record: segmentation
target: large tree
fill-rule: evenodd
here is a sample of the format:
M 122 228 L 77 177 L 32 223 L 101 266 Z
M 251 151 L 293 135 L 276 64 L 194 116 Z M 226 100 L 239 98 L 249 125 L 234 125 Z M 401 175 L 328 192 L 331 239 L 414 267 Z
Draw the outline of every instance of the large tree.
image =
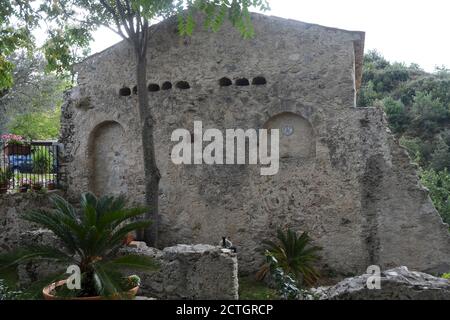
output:
M 8 60 L 8 56 L 14 53 L 14 51 L 20 48 L 24 48 L 31 49 L 33 46 L 33 40 L 31 31 L 38 25 L 38 20 L 36 11 L 31 7 L 31 1 L 25 0 L 16 0 L 12 1 L 8 0 L 0 0 L 0 97 L 4 92 L 5 90 L 13 85 L 13 76 L 14 64 Z
M 0 97 L 0 133 L 8 131 L 15 134 L 24 135 L 28 138 L 33 139 L 47 139 L 57 137 L 59 124 L 58 111 L 63 102 L 63 92 L 70 84 L 68 78 L 63 78 L 52 73 L 46 73 L 45 68 L 47 63 L 41 54 L 30 55 L 25 52 L 21 51 L 15 53 L 8 57 L 8 62 L 12 63 L 14 67 L 12 74 L 13 84 L 10 88 L 4 90 Z
M 148 105 L 147 76 L 147 60 L 148 42 L 156 28 L 150 29 L 150 25 L 159 20 L 177 15 L 180 35 L 191 35 L 195 28 L 195 22 L 194 15 L 199 12 L 204 13 L 205 27 L 213 31 L 217 31 L 225 20 L 229 20 L 240 32 L 244 38 L 252 37 L 253 31 L 249 8 L 254 7 L 261 10 L 268 10 L 267 0 L 41 0 L 39 6 L 35 7 L 38 12 L 45 15 L 46 23 L 50 30 L 48 33 L 50 37 L 44 48 L 51 67 L 58 69 L 65 69 L 72 63 L 70 49 L 75 45 L 81 45 L 85 44 L 95 29 L 100 26 L 105 26 L 120 35 L 133 48 L 136 61 L 136 68 L 135 72 L 137 84 L 139 116 L 142 128 L 142 138 L 143 156 L 146 185 L 146 202 L 150 209 L 149 216 L 154 222 L 151 229 L 144 231 L 144 240 L 151 245 L 156 245 L 159 220 L 158 207 L 159 182 L 161 177 L 156 162 L 154 139 L 154 129 L 156 125 L 152 112 Z

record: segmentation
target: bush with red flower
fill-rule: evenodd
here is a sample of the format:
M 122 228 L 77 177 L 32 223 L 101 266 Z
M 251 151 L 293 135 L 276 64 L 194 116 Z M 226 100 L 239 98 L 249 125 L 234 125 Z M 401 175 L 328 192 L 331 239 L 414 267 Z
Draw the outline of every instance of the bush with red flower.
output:
M 11 134 L 4 134 L 0 136 L 0 138 L 6 146 L 9 145 L 23 145 L 25 142 L 23 137 L 19 135 Z

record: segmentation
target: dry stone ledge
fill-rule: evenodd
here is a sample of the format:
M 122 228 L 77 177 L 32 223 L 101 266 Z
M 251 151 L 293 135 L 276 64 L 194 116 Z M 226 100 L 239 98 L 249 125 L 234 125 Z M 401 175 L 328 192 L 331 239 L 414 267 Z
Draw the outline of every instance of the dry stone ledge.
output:
M 38 229 L 37 226 L 20 218 L 20 216 L 28 210 L 33 209 L 47 209 L 52 208 L 49 199 L 49 195 L 56 194 L 61 194 L 58 190 L 45 193 L 31 192 L 26 193 L 4 194 L 0 194 L 0 253 L 3 252 L 12 250 L 21 244 L 22 233 L 25 231 Z
M 178 245 L 160 250 L 148 247 L 144 243 L 140 242 L 124 250 L 128 253 L 135 253 L 153 257 L 160 263 L 160 270 L 153 273 L 136 272 L 141 278 L 141 290 L 140 295 L 154 297 L 160 299 L 186 299 L 193 300 L 204 299 L 208 300 L 219 299 L 233 300 L 238 298 L 238 267 L 236 255 L 229 250 L 223 249 L 214 246 L 201 244 L 195 245 Z
M 442 278 L 438 278 L 425 273 L 412 271 L 403 266 L 388 270 L 381 273 L 381 289 L 373 289 L 371 290 L 367 288 L 367 280 L 372 275 L 368 274 L 345 279 L 334 286 L 330 287 L 320 287 L 311 291 L 322 300 L 450 300 L 450 281 Z

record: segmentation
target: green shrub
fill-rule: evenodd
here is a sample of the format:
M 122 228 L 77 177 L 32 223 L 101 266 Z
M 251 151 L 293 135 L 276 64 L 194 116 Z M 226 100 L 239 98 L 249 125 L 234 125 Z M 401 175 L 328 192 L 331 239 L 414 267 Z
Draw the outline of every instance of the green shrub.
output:
M 407 127 L 409 120 L 404 104 L 400 101 L 396 100 L 391 97 L 387 97 L 382 100 L 383 107 L 386 114 L 388 118 L 389 124 L 393 132 L 396 133 L 404 132 Z
M 406 148 L 411 158 L 415 163 L 420 164 L 421 164 L 423 158 L 422 151 L 422 144 L 420 139 L 418 138 L 409 138 L 404 135 L 404 136 L 401 137 L 399 141 L 400 145 Z
M 270 264 L 276 262 L 277 267 L 280 267 L 287 276 L 293 277 L 295 281 L 298 285 L 303 285 L 305 282 L 307 285 L 311 285 L 319 279 L 319 274 L 313 265 L 319 258 L 317 253 L 321 248 L 311 245 L 311 239 L 306 231 L 299 236 L 293 231 L 289 229 L 285 232 L 278 230 L 277 233 L 277 242 L 267 241 L 264 242 L 266 247 L 266 256 L 269 260 L 269 263 L 262 267 L 257 277 L 261 279 L 270 271 L 274 271 L 274 266 Z
M 262 281 L 257 281 L 249 277 L 239 278 L 239 300 L 274 300 L 279 299 L 279 294 L 275 289 L 271 288 Z
M 266 264 L 269 268 L 270 272 L 279 296 L 283 300 L 313 300 L 317 298 L 314 295 L 306 289 L 301 288 L 298 283 L 292 275 L 286 273 L 272 253 L 266 250 Z
M 435 170 L 437 171 L 441 171 L 445 169 L 446 169 L 450 170 L 450 149 L 448 145 L 441 138 L 437 143 L 435 149 L 431 155 L 430 167 Z
M 40 174 L 51 173 L 53 168 L 54 159 L 53 154 L 47 149 L 49 148 L 42 147 L 38 147 L 33 150 L 32 156 L 33 172 L 33 173 L 38 174 Z
M 267 262 L 270 267 L 270 271 L 272 276 L 274 280 L 281 299 L 286 300 L 290 300 L 297 299 L 301 293 L 300 289 L 298 287 L 297 281 L 291 276 L 284 271 L 283 267 L 280 266 L 279 261 L 275 258 L 271 252 L 266 251 Z
M 411 129 L 418 131 L 419 134 L 425 137 L 429 137 L 438 132 L 440 126 L 443 122 L 449 118 L 449 113 L 446 107 L 439 99 L 435 99 L 432 95 L 425 92 L 417 92 L 414 101 L 412 108 L 412 115 L 413 119 L 412 124 L 413 128 Z
M 423 185 L 428 188 L 430 192 L 430 196 L 436 208 L 439 212 L 443 219 L 445 223 L 450 223 L 450 175 L 446 169 L 439 172 L 432 169 L 430 170 L 421 170 L 420 174 Z
M 13 174 L 13 172 L 7 168 L 5 169 L 0 168 L 0 185 L 4 185 L 8 184 L 10 179 L 12 178 Z
M 33 140 L 37 140 L 54 139 L 58 137 L 60 126 L 61 108 L 59 106 L 53 110 L 43 111 L 38 111 L 15 115 L 7 125 L 8 129 L 13 133 L 18 134 Z
M 17 300 L 21 298 L 22 292 L 20 291 L 14 291 L 9 288 L 5 285 L 4 280 L 0 279 L 0 301 L 3 300 Z

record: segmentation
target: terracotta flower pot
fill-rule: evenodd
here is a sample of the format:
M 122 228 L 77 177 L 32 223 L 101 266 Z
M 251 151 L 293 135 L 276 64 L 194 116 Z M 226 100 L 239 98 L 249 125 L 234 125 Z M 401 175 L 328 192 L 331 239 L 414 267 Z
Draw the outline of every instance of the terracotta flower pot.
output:
M 42 189 L 42 185 L 40 184 L 33 184 L 31 187 L 32 190 L 36 191 L 40 191 Z
M 126 237 L 125 237 L 123 241 L 124 245 L 128 246 L 129 244 L 135 240 L 135 238 L 133 234 L 134 233 L 128 233 Z
M 62 280 L 55 283 L 53 283 L 45 287 L 42 292 L 45 300 L 78 300 L 82 301 L 87 300 L 85 301 L 94 300 L 104 300 L 108 298 L 102 296 L 82 297 L 68 297 L 70 298 L 58 297 L 51 293 L 58 287 L 65 285 L 66 281 L 67 280 Z M 131 299 L 135 297 L 139 289 L 139 286 L 136 286 L 125 293 L 124 295 Z M 112 299 L 118 300 L 119 298 L 117 295 L 116 297 L 112 297 Z
M 0 193 L 7 193 L 9 184 L 8 181 L 4 181 L 0 182 Z
M 20 145 L 12 144 L 4 147 L 4 152 L 6 156 L 13 155 L 27 155 L 31 154 L 31 146 L 29 145 Z
M 26 186 L 20 186 L 19 188 L 19 192 L 22 193 L 26 193 L 28 191 L 28 187 Z
M 55 190 L 56 188 L 56 184 L 53 182 L 51 182 L 47 184 L 47 189 L 50 190 Z

